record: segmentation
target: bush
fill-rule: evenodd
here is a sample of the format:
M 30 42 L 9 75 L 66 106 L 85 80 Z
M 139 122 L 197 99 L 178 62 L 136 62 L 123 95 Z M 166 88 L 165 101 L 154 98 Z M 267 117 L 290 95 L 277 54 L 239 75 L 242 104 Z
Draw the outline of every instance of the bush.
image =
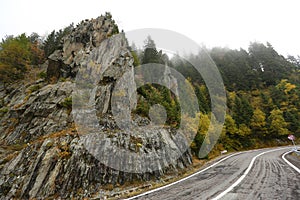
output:
M 34 92 L 40 89 L 42 87 L 39 85 L 34 85 L 30 87 L 29 90 L 30 93 Z
M 47 73 L 44 71 L 43 71 L 39 73 L 38 76 L 39 78 L 44 79 L 47 77 Z
M 62 106 L 68 109 L 72 109 L 72 96 L 70 97 L 65 98 L 63 102 L 61 103 L 61 107 Z
M 0 118 L 4 116 L 9 110 L 7 107 L 4 107 L 0 109 Z

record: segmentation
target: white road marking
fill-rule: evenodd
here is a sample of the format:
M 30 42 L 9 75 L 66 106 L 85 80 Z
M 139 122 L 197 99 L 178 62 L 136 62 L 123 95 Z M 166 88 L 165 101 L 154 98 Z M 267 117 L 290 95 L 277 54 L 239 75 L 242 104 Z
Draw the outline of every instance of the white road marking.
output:
M 293 150 L 288 152 L 287 152 L 282 155 L 282 159 L 289 165 L 293 168 L 299 173 L 300 173 L 300 169 L 298 168 L 287 160 L 285 157 L 286 155 L 292 152 L 293 152 Z
M 280 150 L 288 148 L 291 148 L 289 147 L 284 147 L 286 148 L 271 149 L 273 150 L 266 151 L 259 154 L 252 158 L 252 159 L 247 169 L 241 177 L 229 187 L 224 191 L 214 198 L 213 199 L 213 200 L 217 200 L 221 198 L 231 191 L 235 187 L 243 180 L 250 171 L 256 159 L 260 156 L 264 154 Z
M 147 195 L 164 189 L 171 186 L 184 181 L 192 177 L 204 172 L 220 163 L 231 157 L 239 154 L 243 153 L 245 152 L 239 152 L 228 156 L 213 164 L 204 169 L 201 170 L 195 173 L 184 178 L 174 182 L 166 185 L 149 191 L 141 194 L 139 195 L 137 195 L 123 200 L 130 200 Z
M 222 162 L 231 157 L 242 153 L 259 151 L 261 149 L 256 149 L 258 150 L 251 150 L 244 152 L 240 152 L 230 155 L 211 165 L 206 168 L 195 173 L 182 179 L 166 185 L 149 191 L 132 197 L 123 200 L 131 200 L 140 197 L 145 196 L 152 193 L 162 190 L 171 186 L 184 181 L 192 177 L 204 172 Z M 228 188 L 217 196 L 218 197 L 213 198 L 213 200 L 217 200 L 223 197 L 224 196 L 240 183 L 246 176 L 250 171 L 256 159 L 260 156 L 264 154 L 268 153 L 285 149 L 291 147 L 282 147 L 284 148 L 271 149 L 273 150 L 266 151 L 259 154 L 252 158 L 252 159 L 247 169 L 241 177 L 234 183 Z M 297 168 L 299 173 L 300 170 Z

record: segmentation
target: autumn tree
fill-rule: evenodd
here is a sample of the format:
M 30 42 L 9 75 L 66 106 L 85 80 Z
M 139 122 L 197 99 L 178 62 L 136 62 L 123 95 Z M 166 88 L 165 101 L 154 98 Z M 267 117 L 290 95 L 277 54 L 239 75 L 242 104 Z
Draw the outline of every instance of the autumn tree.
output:
M 210 123 L 210 120 L 209 115 L 201 113 L 198 114 L 200 119 L 199 122 L 198 130 L 196 131 L 197 133 L 191 145 L 191 149 L 198 157 L 199 151 L 203 143 L 205 138 L 209 139 L 207 138 L 210 138 L 205 136 L 208 136 L 208 131 Z M 205 141 L 208 143 L 209 143 L 209 141 Z
M 288 124 L 285 120 L 283 116 L 283 112 L 279 109 L 277 108 L 272 110 L 270 115 L 268 119 L 269 121 L 269 131 L 272 135 L 276 137 L 277 136 L 285 135 L 289 134 L 289 130 L 287 128 Z
M 264 112 L 258 108 L 256 108 L 253 113 L 253 115 L 251 119 L 250 126 L 252 130 L 254 136 L 261 138 L 265 136 L 266 134 L 266 116 Z
M 29 67 L 30 66 L 35 66 L 44 62 L 44 55 L 43 51 L 40 47 L 39 35 L 35 34 L 35 33 L 28 37 L 27 38 L 26 34 L 22 34 L 16 37 L 11 36 L 4 38 L 0 44 L 0 80 L 5 84 L 10 83 L 23 78 Z
M 236 125 L 235 121 L 230 115 L 226 115 L 225 120 L 225 121 L 221 135 L 219 142 L 223 144 L 226 149 L 239 149 L 241 148 L 241 144 L 236 136 L 237 133 L 238 135 L 238 128 Z
M 0 53 L 0 73 L 1 79 L 4 84 L 9 83 L 15 80 L 22 78 L 27 69 L 27 66 L 30 62 L 30 43 L 28 39 L 25 34 L 23 34 L 17 37 L 9 37 L 2 41 L 0 45 L 1 48 Z
M 251 134 L 251 130 L 248 126 L 244 124 L 240 124 L 238 128 L 238 136 L 241 137 L 245 137 L 250 135 Z
M 28 38 L 31 44 L 30 47 L 30 60 L 32 65 L 37 65 L 42 64 L 45 60 L 44 50 L 42 48 L 42 41 L 40 36 L 36 33 L 32 33 Z

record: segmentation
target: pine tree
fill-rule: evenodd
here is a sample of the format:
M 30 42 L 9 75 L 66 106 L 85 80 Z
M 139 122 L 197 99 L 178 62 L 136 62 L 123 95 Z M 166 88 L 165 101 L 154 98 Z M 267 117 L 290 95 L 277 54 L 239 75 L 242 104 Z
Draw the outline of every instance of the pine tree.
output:
M 45 41 L 44 42 L 43 47 L 45 54 L 46 58 L 47 57 L 53 53 L 55 51 L 56 47 L 56 41 L 55 30 L 53 30 L 47 37 Z

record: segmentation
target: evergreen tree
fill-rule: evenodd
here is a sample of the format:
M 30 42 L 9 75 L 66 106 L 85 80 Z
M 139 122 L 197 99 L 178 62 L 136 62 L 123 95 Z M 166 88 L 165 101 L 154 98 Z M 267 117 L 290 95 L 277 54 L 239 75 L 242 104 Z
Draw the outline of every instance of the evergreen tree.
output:
M 237 124 L 245 124 L 248 126 L 249 126 L 251 117 L 252 117 L 253 113 L 253 109 L 250 104 L 248 100 L 244 97 L 239 98 L 237 95 L 235 98 L 235 100 L 233 112 L 233 117 Z
M 254 69 L 259 72 L 260 77 L 261 76 L 262 80 L 266 86 L 274 85 L 276 84 L 276 80 L 280 80 L 288 76 L 288 73 L 292 71 L 291 70 L 292 64 L 286 60 L 276 52 L 270 43 L 267 43 L 267 46 L 261 43 L 251 43 L 249 47 L 250 58 L 251 58 Z
M 74 28 L 74 24 L 73 23 L 63 29 L 61 29 L 57 32 L 54 30 L 48 35 L 43 44 L 43 49 L 46 57 L 50 56 L 54 51 L 58 49 L 62 49 L 62 39 L 71 32 Z M 86 42 L 88 42 L 87 40 Z
M 56 44 L 55 30 L 53 30 L 47 37 L 44 42 L 43 47 L 45 54 L 46 58 L 47 57 L 53 53 L 57 47 Z
M 161 50 L 160 52 L 157 51 L 156 46 L 154 40 L 150 37 L 152 36 L 148 36 L 144 43 L 144 49 L 142 59 L 142 64 L 153 63 L 157 63 L 164 64 L 164 62 L 162 58 L 162 54 Z

